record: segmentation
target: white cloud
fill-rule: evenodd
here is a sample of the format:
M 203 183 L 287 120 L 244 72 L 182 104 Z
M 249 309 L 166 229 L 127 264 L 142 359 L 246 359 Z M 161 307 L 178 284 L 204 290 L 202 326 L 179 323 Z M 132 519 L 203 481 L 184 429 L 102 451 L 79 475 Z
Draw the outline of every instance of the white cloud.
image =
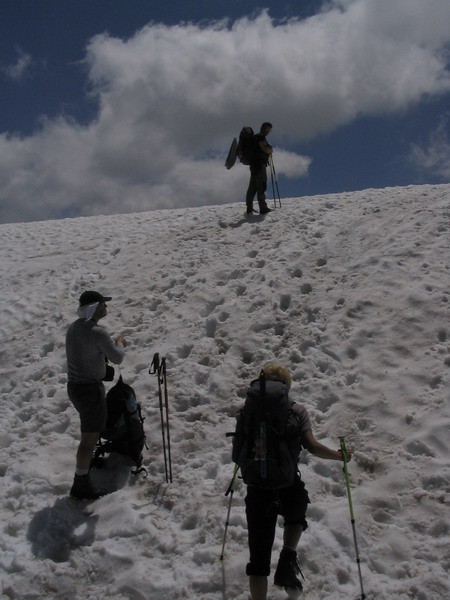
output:
M 264 13 L 254 19 L 242 19 L 231 25 L 219 23 L 202 26 L 187 24 L 170 27 L 150 23 L 126 42 L 103 34 L 90 40 L 86 58 L 92 92 L 99 100 L 97 120 L 83 128 L 64 120 L 45 122 L 36 134 L 26 140 L 3 136 L 0 140 L 0 172 L 2 180 L 0 221 L 57 217 L 66 214 L 91 214 L 231 202 L 243 196 L 247 174 L 242 168 L 227 172 L 222 165 L 231 139 L 245 123 L 257 128 L 262 121 L 269 120 L 275 124 L 271 137 L 276 150 L 331 130 L 364 114 L 382 114 L 405 110 L 425 97 L 450 91 L 446 52 L 449 42 L 450 3 L 446 0 L 351 0 L 332 2 L 325 11 L 306 20 L 292 20 L 276 24 Z M 309 158 L 278 150 L 275 155 L 279 172 L 295 178 L 307 173 Z
M 439 125 L 430 135 L 426 144 L 422 146 L 417 144 L 411 146 L 410 161 L 421 171 L 431 173 L 445 180 L 450 180 L 450 142 L 449 133 L 450 115 L 441 118 L 441 121 Z
M 31 56 L 20 49 L 18 49 L 18 57 L 15 63 L 6 66 L 1 68 L 1 71 L 9 78 L 13 80 L 18 81 L 22 80 L 23 78 L 29 70 L 33 63 L 33 60 Z
M 280 149 L 276 151 L 274 158 L 274 166 L 277 174 L 283 174 L 289 177 L 296 178 L 307 175 L 312 160 L 311 158 L 298 155 L 298 154 Z

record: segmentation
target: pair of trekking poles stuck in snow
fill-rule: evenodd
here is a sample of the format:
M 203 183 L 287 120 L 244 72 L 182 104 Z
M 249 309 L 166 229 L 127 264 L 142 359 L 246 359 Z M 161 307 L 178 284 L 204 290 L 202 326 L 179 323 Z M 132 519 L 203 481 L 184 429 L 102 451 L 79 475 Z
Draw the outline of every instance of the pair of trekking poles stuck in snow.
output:
M 365 600 L 367 597 L 364 591 L 361 569 L 361 563 L 360 559 L 356 533 L 356 523 L 354 515 L 350 484 L 350 478 L 347 467 L 348 463 L 348 456 L 345 439 L 342 435 L 339 439 L 344 465 L 343 470 L 344 474 L 352 528 L 359 579 L 361 591 L 361 595 L 358 596 L 358 600 Z M 223 562 L 226 542 L 230 518 L 233 495 L 236 488 L 237 476 L 239 470 L 239 466 L 235 464 L 232 478 L 225 494 L 225 496 L 229 496 L 229 500 L 228 505 L 222 546 L 219 560 Z
M 271 176 L 272 187 L 274 206 L 276 209 L 277 205 L 278 200 L 278 205 L 281 209 L 281 200 L 278 185 L 277 177 L 272 155 L 269 155 L 269 164 Z
M 158 392 L 160 413 L 163 451 L 166 483 L 172 483 L 172 468 L 171 455 L 170 432 L 169 409 L 167 383 L 166 357 L 160 357 L 159 353 L 155 353 L 149 370 L 149 374 L 156 374 L 158 381 Z

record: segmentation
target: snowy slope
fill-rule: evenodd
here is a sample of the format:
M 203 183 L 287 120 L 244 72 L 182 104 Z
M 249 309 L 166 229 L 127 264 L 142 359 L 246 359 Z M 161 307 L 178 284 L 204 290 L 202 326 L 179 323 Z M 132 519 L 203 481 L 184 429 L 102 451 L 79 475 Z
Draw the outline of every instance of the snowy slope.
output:
M 0 553 L 1 597 L 13 599 L 97 600 L 243 600 L 248 598 L 245 565 L 247 558 L 243 484 L 235 492 L 224 564 L 218 563 L 228 500 L 223 496 L 232 474 L 229 439 L 224 434 L 232 428 L 247 385 L 267 360 L 279 360 L 293 372 L 292 397 L 308 406 L 317 438 L 337 448 L 340 434 L 355 451 L 350 468 L 365 591 L 379 600 L 432 600 L 449 598 L 449 410 L 450 326 L 449 321 L 450 185 L 397 188 L 284 200 L 282 208 L 264 218 L 244 219 L 242 204 L 224 206 L 0 226 L 2 292 L 1 296 Z M 65 392 L 64 334 L 74 317 L 80 292 L 92 288 L 114 297 L 103 325 L 113 334 L 123 333 L 130 343 L 121 372 L 143 403 L 150 449 L 145 455 L 149 478 L 132 480 L 123 459 L 112 457 L 105 472 L 94 475 L 118 491 L 89 505 L 68 499 L 78 438 L 78 420 Z M 310 600 L 349 600 L 360 592 L 342 470 L 339 464 L 303 455 L 301 471 L 310 494 L 309 527 L 300 544 L 300 558 L 306 578 L 305 593 Z M 165 484 L 156 379 L 147 372 L 155 351 L 167 357 L 174 483 Z M 284 599 L 285 593 L 270 586 L 270 599 Z M 273 563 L 281 544 L 281 528 L 276 537 Z

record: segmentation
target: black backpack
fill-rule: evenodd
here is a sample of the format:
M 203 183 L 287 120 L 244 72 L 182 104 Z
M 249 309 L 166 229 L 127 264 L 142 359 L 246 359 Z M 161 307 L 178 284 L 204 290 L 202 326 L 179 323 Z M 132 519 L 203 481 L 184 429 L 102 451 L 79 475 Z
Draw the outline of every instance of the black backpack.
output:
M 135 393 L 131 386 L 123 382 L 121 374 L 118 381 L 106 394 L 107 414 L 106 430 L 100 434 L 101 439 L 94 454 L 94 466 L 97 460 L 106 453 L 117 452 L 130 458 L 136 467 L 133 473 L 138 473 L 145 469 L 141 467 L 143 460 L 142 451 L 147 442 L 143 425 L 144 418 L 141 413 L 141 405 L 137 401 Z
M 242 164 L 246 165 L 250 165 L 252 161 L 256 158 L 257 154 L 257 143 L 254 137 L 254 132 L 252 128 L 248 126 L 242 128 L 240 133 L 236 151 L 237 156 Z
M 240 468 L 245 484 L 267 489 L 279 489 L 292 486 L 297 470 L 297 464 L 302 447 L 298 417 L 288 396 L 288 387 L 283 382 L 267 380 L 263 371 L 258 379 L 253 381 L 248 389 L 244 406 L 237 415 L 236 431 L 233 435 L 232 459 Z

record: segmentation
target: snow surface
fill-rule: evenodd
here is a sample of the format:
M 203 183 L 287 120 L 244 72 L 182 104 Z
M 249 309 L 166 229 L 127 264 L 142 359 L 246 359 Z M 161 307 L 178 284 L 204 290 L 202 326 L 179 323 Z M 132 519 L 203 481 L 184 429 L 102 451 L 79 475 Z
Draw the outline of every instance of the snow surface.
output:
M 364 586 L 368 598 L 429 600 L 449 598 L 449 431 L 448 388 L 450 361 L 449 299 L 450 185 L 428 185 L 284 200 L 282 208 L 265 217 L 243 218 L 243 204 L 0 226 L 1 266 L 1 420 L 0 431 L 1 521 L 0 554 L 2 598 L 20 599 L 247 600 L 247 559 L 244 487 L 240 482 L 234 496 L 224 562 L 219 563 L 228 499 L 224 495 L 232 475 L 229 437 L 247 385 L 266 361 L 274 359 L 287 365 L 293 374 L 292 398 L 307 405 L 317 438 L 337 448 L 340 434 L 355 451 L 350 471 Z M 78 418 L 66 395 L 65 330 L 75 316 L 78 296 L 84 289 L 96 289 L 114 297 L 103 323 L 112 334 L 124 334 L 130 343 L 121 372 L 143 405 L 150 450 L 144 453 L 150 476 L 135 480 L 122 458 L 113 455 L 94 477 L 117 491 L 91 504 L 68 499 L 78 439 Z M 349 510 L 341 465 L 303 454 L 300 467 L 312 500 L 308 528 L 299 547 L 308 600 L 349 600 L 360 594 Z M 147 373 L 155 351 L 167 358 L 174 482 L 165 484 L 156 377 Z M 282 528 L 278 528 L 273 555 L 274 564 L 281 545 Z M 286 594 L 270 585 L 269 598 L 284 599 Z

